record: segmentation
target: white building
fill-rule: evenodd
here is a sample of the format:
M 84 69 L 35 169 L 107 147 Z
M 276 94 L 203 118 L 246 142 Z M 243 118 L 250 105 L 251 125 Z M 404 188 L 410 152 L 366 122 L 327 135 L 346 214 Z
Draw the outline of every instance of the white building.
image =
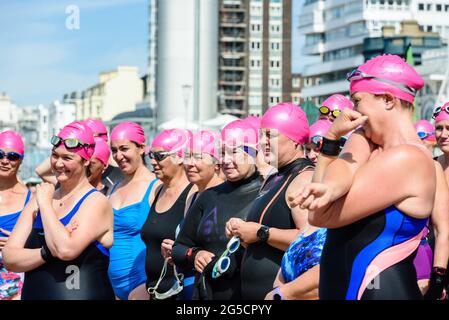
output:
M 83 120 L 87 118 L 98 118 L 104 121 L 109 121 L 118 114 L 125 112 L 134 111 L 137 103 L 141 102 L 144 96 L 143 87 L 143 81 L 139 76 L 137 67 L 125 66 L 119 66 L 116 70 L 100 73 L 99 78 L 99 83 L 81 92 L 75 92 L 64 95 L 64 103 L 71 103 L 75 104 L 77 109 L 76 116 L 77 120 Z
M 60 103 L 59 101 L 55 101 L 48 107 L 49 111 L 49 133 L 50 137 L 59 133 L 60 130 L 66 125 L 76 120 L 76 105 L 71 103 Z
M 190 122 L 200 122 L 214 117 L 217 111 L 218 42 L 218 0 L 163 0 L 157 2 L 157 69 L 156 74 L 157 122 L 161 124 L 176 118 L 183 119 L 186 125 Z
M 0 93 L 0 111 L 1 115 L 0 122 L 0 132 L 6 130 L 17 130 L 17 123 L 18 119 L 17 106 L 12 102 L 10 97 L 5 94 L 7 93 Z
M 39 148 L 46 149 L 50 148 L 50 135 L 49 108 L 41 104 L 37 106 L 30 106 L 20 107 L 18 110 L 19 114 L 18 125 L 18 130 L 22 135 L 25 141 L 25 145 L 28 147 L 34 147 Z
M 319 103 L 326 97 L 334 93 L 348 91 L 348 83 L 345 78 L 346 73 L 364 63 L 363 48 L 363 40 L 368 37 L 378 37 L 382 35 L 382 27 L 387 25 L 395 27 L 397 33 L 400 32 L 401 22 L 405 20 L 416 20 L 422 31 L 438 31 L 445 39 L 449 34 L 449 0 L 333 0 L 329 1 L 319 0 L 305 0 L 299 19 L 299 27 L 301 34 L 305 36 L 305 43 L 302 54 L 320 56 L 320 62 L 305 66 L 302 76 L 306 78 L 301 94 L 303 98 Z
M 146 83 L 147 92 L 145 92 L 146 96 L 146 100 L 149 102 L 150 108 L 155 109 L 157 104 L 156 97 L 156 83 L 157 75 L 156 77 L 157 67 L 157 8 L 158 0 L 149 0 L 149 36 L 148 49 L 149 55 L 148 60 L 147 85 Z

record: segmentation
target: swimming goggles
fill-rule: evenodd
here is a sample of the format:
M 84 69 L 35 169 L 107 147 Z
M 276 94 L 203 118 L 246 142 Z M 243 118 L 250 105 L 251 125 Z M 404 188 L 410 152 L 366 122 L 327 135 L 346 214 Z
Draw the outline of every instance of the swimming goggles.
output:
M 93 147 L 96 145 L 86 144 L 79 140 L 75 138 L 71 138 L 63 139 L 58 136 L 53 136 L 51 139 L 51 143 L 54 147 L 58 147 L 62 142 L 67 149 L 71 149 L 81 147 L 86 147 L 84 148 Z
M 395 82 L 387 79 L 381 78 L 371 75 L 364 73 L 364 72 L 357 69 L 354 69 L 354 70 L 347 74 L 347 80 L 349 81 L 365 79 L 374 79 L 374 80 L 386 83 L 396 87 L 405 92 L 413 96 L 415 96 L 417 92 L 417 90 L 411 87 L 404 84 Z
M 0 150 L 0 159 L 4 159 L 5 157 L 10 161 L 16 161 L 20 159 L 23 159 L 23 155 L 18 154 L 20 153 L 12 152 L 6 152 L 2 150 Z
M 433 135 L 435 133 L 433 132 L 417 132 L 417 134 L 421 140 Z
M 212 270 L 212 278 L 215 279 L 219 277 L 228 270 L 231 264 L 231 262 L 230 255 L 237 251 L 239 249 L 240 245 L 240 241 L 239 237 L 235 236 L 230 239 L 230 240 L 227 244 L 227 245 L 226 249 L 220 257 L 216 262 Z
M 332 111 L 326 106 L 322 106 L 319 108 L 319 112 L 323 115 L 327 115 L 330 114 L 335 118 L 336 118 L 341 114 L 341 110 L 337 109 L 335 109 Z
M 169 156 L 174 155 L 178 152 L 176 151 L 166 151 L 156 152 L 150 151 L 148 154 L 148 155 L 150 159 L 154 159 L 158 162 L 162 161 L 168 157 Z
M 161 293 L 160 294 L 157 290 L 161 282 L 165 277 L 168 266 L 168 259 L 165 259 L 164 263 L 159 279 L 154 287 L 148 287 L 147 291 L 151 298 L 157 300 L 163 300 L 176 295 L 183 290 L 183 284 L 184 276 L 182 273 L 178 273 L 175 266 L 173 264 L 173 270 L 175 278 L 175 281 L 172 286 L 168 291 Z
M 433 114 L 432 118 L 435 119 L 439 114 L 440 113 L 443 111 L 444 111 L 449 114 L 449 106 L 444 107 L 444 108 L 440 106 L 436 108 Z

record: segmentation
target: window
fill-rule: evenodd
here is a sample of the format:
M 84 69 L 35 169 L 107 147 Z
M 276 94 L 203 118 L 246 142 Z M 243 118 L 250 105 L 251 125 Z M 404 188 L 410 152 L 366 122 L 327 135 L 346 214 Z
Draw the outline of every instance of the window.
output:
M 280 43 L 278 42 L 272 42 L 271 45 L 271 50 L 276 51 L 280 50 Z
M 445 5 L 445 11 L 448 12 L 449 12 L 449 5 Z
M 428 4 L 426 5 L 427 11 L 431 11 L 432 9 L 432 4 Z
M 271 60 L 270 63 L 271 68 L 277 69 L 280 68 L 280 61 L 278 60 Z
M 442 11 L 442 5 L 440 4 L 436 4 L 436 11 Z

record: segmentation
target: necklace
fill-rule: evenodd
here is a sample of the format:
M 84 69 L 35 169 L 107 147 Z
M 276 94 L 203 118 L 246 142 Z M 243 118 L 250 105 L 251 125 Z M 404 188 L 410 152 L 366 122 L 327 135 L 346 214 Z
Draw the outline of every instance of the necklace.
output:
M 73 197 L 73 196 L 79 188 L 79 186 L 74 189 L 67 195 L 65 197 L 58 200 L 57 200 L 59 203 L 59 207 L 62 207 L 69 199 Z

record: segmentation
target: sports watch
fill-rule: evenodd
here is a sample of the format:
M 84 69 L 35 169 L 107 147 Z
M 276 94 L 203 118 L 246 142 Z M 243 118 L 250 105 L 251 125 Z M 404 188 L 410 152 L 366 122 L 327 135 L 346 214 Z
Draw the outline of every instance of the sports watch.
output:
M 264 243 L 268 241 L 269 235 L 269 227 L 265 225 L 261 225 L 261 226 L 257 232 L 256 236 L 257 234 L 258 243 Z
M 325 137 L 323 137 L 320 150 L 321 153 L 328 156 L 338 156 L 341 150 L 341 144 L 340 140 L 331 140 Z

